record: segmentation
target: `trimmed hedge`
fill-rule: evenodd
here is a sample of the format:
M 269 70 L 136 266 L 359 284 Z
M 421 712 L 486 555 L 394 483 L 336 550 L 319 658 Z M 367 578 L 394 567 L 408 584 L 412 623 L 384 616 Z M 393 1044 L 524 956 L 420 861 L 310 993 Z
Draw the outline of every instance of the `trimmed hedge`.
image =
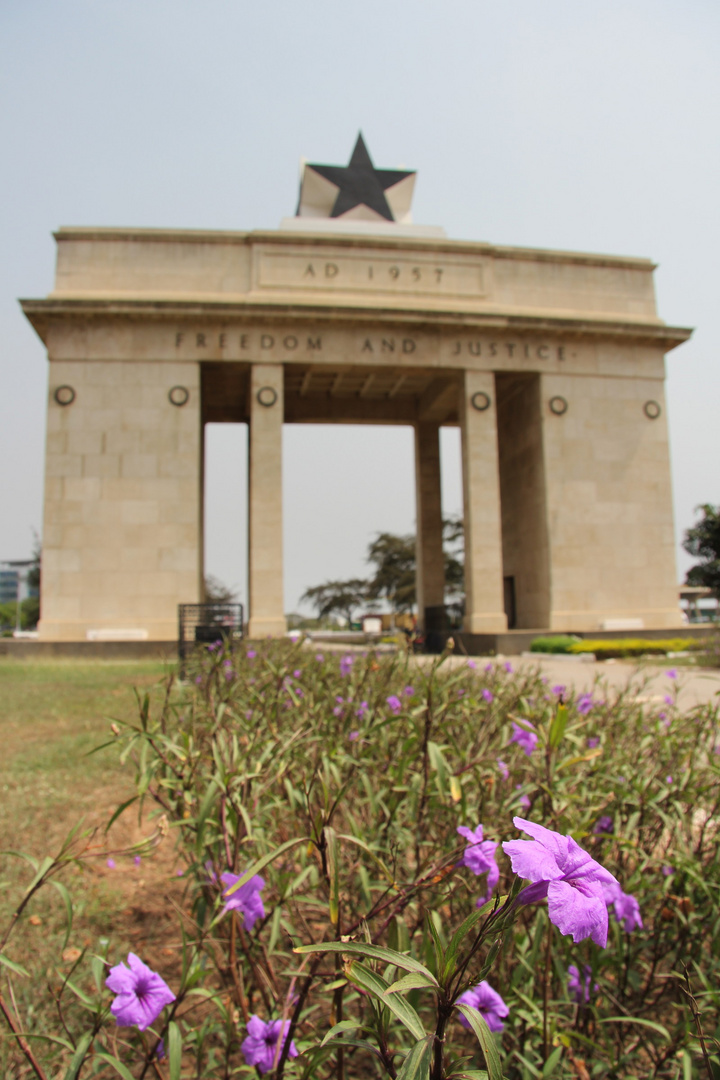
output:
M 530 651 L 539 653 L 558 654 L 566 654 L 572 651 L 572 647 L 577 644 L 581 643 L 581 639 L 574 635 L 548 635 L 538 637 L 533 640 L 530 647 Z
M 659 639 L 621 638 L 619 639 L 586 639 L 572 643 L 567 651 L 574 654 L 591 653 L 605 657 L 615 657 L 649 655 L 664 655 L 669 652 L 680 652 L 700 649 L 703 645 L 702 640 L 694 639 Z

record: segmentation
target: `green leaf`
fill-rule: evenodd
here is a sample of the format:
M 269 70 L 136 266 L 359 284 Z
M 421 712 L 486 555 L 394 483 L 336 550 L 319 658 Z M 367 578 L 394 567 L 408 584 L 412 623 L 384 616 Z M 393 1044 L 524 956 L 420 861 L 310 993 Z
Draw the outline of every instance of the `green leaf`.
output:
M 64 980 L 64 984 L 87 1006 L 91 1009 L 95 1009 L 95 1003 L 81 990 L 68 978 Z
M 79 1040 L 67 1070 L 64 1075 L 63 1080 L 75 1080 L 82 1065 L 94 1036 L 93 1032 L 86 1032 Z
M 563 1046 L 557 1046 L 552 1052 L 544 1064 L 542 1070 L 542 1078 L 551 1077 L 562 1056 L 564 1048 Z
M 7 967 L 8 969 L 16 974 L 26 977 L 30 977 L 29 972 L 20 965 L 12 961 L 2 953 L 0 953 L 0 963 Z
M 26 894 L 32 891 L 38 884 L 53 865 L 54 861 L 52 857 L 46 856 L 40 864 L 34 877 L 26 889 Z
M 329 913 L 331 924 L 336 928 L 339 920 L 339 867 L 337 835 L 333 827 L 327 826 L 323 830 L 326 841 L 326 848 L 327 868 L 329 880 Z
M 312 838 L 302 837 L 285 842 L 272 852 L 264 856 L 251 865 L 251 867 L 229 888 L 222 894 L 226 897 L 231 895 L 254 876 L 286 851 L 301 844 L 307 844 Z M 323 951 L 315 949 L 314 951 Z M 295 949 L 296 952 L 301 950 Z
M 422 973 L 435 988 L 439 985 L 434 975 L 423 965 L 413 958 L 390 949 L 360 942 L 338 942 L 334 941 L 295 947 L 293 951 L 299 954 L 321 952 L 344 953 L 348 955 L 356 955 L 378 960 L 386 964 L 391 964 L 407 971 Z
M 180 1030 L 178 1024 L 171 1020 L 168 1026 L 168 1040 L 167 1044 L 170 1080 L 180 1080 L 182 1055 L 182 1039 Z
M 339 834 L 339 839 L 346 841 L 359 847 L 367 853 L 374 861 L 390 884 L 394 884 L 394 877 L 384 861 L 376 854 L 366 842 L 357 837 L 345 834 Z
M 109 830 L 116 820 L 121 816 L 124 811 L 138 799 L 138 796 L 136 795 L 122 803 L 114 812 L 104 829 L 105 834 L 107 834 Z
M 502 1070 L 496 1042 L 486 1022 L 479 1011 L 471 1006 L 461 1003 L 456 1003 L 455 1007 L 464 1015 L 469 1022 L 480 1043 L 489 1075 L 489 1080 L 503 1080 Z
M 344 1020 L 335 1025 L 327 1032 L 320 1045 L 321 1047 L 326 1045 L 326 1043 L 336 1038 L 336 1036 L 344 1032 L 358 1029 L 361 1025 L 356 1021 Z
M 670 1035 L 666 1028 L 660 1023 L 643 1018 L 624 1016 L 610 1017 L 601 1019 L 599 1023 L 622 1023 L 645 1026 L 659 1033 L 668 1042 L 672 1041 Z
M 391 994 L 399 993 L 403 994 L 412 989 L 431 989 L 435 992 L 436 988 L 422 973 L 413 972 L 403 977 L 399 980 L 391 984 L 385 992 L 383 996 Z
M 488 1080 L 488 1074 L 486 1070 L 464 1070 L 459 1072 L 450 1074 L 447 1080 Z
M 447 950 L 446 957 L 448 962 L 455 959 L 459 948 L 463 940 L 479 920 L 490 912 L 486 904 L 482 907 L 474 910 L 461 924 L 452 936 Z M 489 905 L 493 901 L 488 901 Z
M 555 716 L 550 726 L 549 737 L 549 744 L 552 749 L 555 749 L 563 739 L 567 725 L 568 719 L 568 710 L 566 705 L 562 704 L 558 704 Z
M 434 1035 L 430 1034 L 419 1040 L 407 1055 L 397 1075 L 397 1080 L 429 1080 L 432 1051 Z
M 385 992 L 388 988 L 388 984 L 383 978 L 355 960 L 348 968 L 346 972 L 348 980 L 376 996 L 417 1039 L 423 1039 L 426 1033 L 419 1016 L 410 1004 L 401 996 L 393 995 L 385 998 Z
M 96 1052 L 95 1058 L 104 1061 L 116 1070 L 119 1076 L 124 1080 L 135 1080 L 128 1068 L 114 1056 L 103 1052 Z
M 66 886 L 62 883 L 56 880 L 52 880 L 51 883 L 61 896 L 65 907 L 67 921 L 66 926 L 65 935 L 63 940 L 62 949 L 64 950 L 69 939 L 72 927 L 73 917 L 73 908 L 71 896 Z

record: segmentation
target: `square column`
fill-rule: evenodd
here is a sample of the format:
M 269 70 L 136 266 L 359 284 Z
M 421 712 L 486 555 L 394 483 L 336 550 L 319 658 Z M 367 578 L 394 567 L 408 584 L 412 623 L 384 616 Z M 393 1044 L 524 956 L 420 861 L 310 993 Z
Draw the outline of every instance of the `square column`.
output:
M 283 368 L 282 364 L 256 364 L 251 367 L 249 406 L 249 570 L 248 578 L 249 602 L 248 636 L 253 637 L 280 636 L 286 632 L 283 589 L 282 497 L 282 432 L 284 415 Z
M 459 406 L 462 442 L 465 548 L 465 578 L 466 592 L 464 630 L 468 633 L 501 632 L 507 630 L 507 618 L 504 610 L 500 494 L 495 389 L 493 373 L 474 371 L 464 371 Z
M 439 425 L 431 421 L 423 421 L 415 425 L 416 516 L 417 520 L 416 561 L 416 590 L 419 625 L 426 628 L 426 608 L 444 608 L 445 575 L 442 536 L 441 483 L 440 464 Z
M 199 363 L 144 362 L 52 360 L 48 400 L 40 636 L 45 641 L 124 640 L 176 641 L 178 603 L 197 603 L 202 597 L 202 438 Z

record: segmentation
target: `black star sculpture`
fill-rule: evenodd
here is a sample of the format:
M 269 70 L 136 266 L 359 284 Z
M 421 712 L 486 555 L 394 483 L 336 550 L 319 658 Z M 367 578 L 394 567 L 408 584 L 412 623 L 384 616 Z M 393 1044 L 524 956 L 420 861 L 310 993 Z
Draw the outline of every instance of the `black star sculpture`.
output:
M 336 219 L 359 205 L 364 205 L 382 217 L 391 222 L 395 219 L 385 194 L 386 190 L 414 175 L 413 171 L 378 169 L 374 167 L 361 133 L 359 133 L 348 167 L 314 164 L 305 166 L 339 189 L 329 216 Z M 303 198 L 302 193 L 298 213 L 301 213 Z

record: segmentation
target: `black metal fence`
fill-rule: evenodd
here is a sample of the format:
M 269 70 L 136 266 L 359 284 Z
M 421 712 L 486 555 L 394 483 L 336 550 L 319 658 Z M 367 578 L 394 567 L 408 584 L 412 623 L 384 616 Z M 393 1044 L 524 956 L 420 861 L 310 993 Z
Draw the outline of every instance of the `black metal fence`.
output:
M 178 653 L 180 665 L 180 677 L 184 678 L 187 659 L 198 646 L 206 647 L 217 642 L 226 643 L 242 639 L 244 630 L 243 619 L 243 605 L 238 603 L 206 603 L 202 604 L 178 604 Z

